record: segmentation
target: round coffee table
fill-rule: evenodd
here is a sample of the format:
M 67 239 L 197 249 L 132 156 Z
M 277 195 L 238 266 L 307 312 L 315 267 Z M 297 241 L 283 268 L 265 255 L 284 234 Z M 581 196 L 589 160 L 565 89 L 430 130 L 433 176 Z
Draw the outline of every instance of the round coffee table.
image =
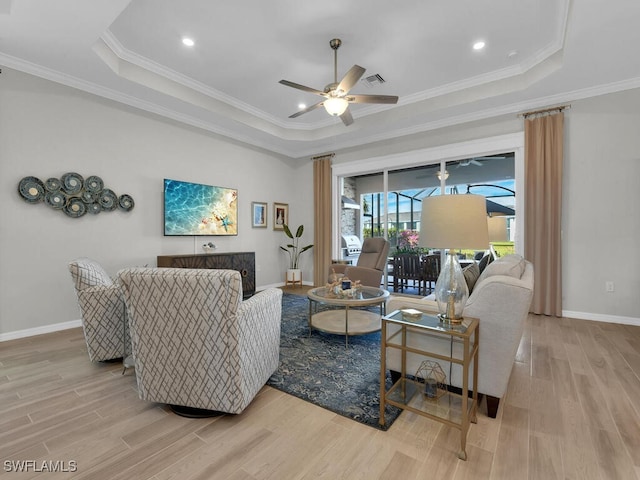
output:
M 315 329 L 323 332 L 345 336 L 345 345 L 348 346 L 348 336 L 359 335 L 375 332 L 381 330 L 381 319 L 385 312 L 385 304 L 390 292 L 379 288 L 363 286 L 355 297 L 341 297 L 335 295 L 324 287 L 315 288 L 308 291 L 307 295 L 309 299 L 309 334 Z M 366 310 L 352 309 L 352 307 L 360 307 L 380 305 L 380 314 Z M 318 311 L 318 304 L 333 306 L 337 308 Z

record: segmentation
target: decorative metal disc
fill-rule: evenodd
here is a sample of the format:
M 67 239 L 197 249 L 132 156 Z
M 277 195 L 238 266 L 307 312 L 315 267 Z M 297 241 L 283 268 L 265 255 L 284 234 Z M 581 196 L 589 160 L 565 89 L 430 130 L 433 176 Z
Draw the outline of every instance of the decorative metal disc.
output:
M 29 176 L 23 178 L 19 183 L 18 190 L 20 194 L 24 200 L 30 203 L 36 203 L 40 202 L 44 200 L 45 187 L 43 182 L 35 177 Z
M 87 211 L 86 205 L 80 198 L 75 197 L 68 200 L 67 204 L 64 208 L 64 212 L 69 216 L 75 218 L 83 216 Z
M 55 209 L 63 209 L 67 202 L 67 197 L 60 191 L 56 192 L 47 192 L 45 195 L 45 203 L 51 207 Z
M 107 211 L 111 211 L 115 209 L 118 204 L 118 200 L 116 194 L 112 190 L 108 189 L 104 189 L 99 195 L 99 202 L 103 210 Z
M 98 199 L 100 194 L 85 190 L 80 194 L 80 198 L 86 203 L 89 204 L 97 202 Z
M 54 177 L 53 177 L 46 180 L 45 185 L 46 190 L 50 192 L 56 192 L 60 190 L 61 186 L 62 185 L 60 180 Z
M 86 205 L 87 209 L 88 212 L 92 214 L 97 214 L 101 212 L 102 210 L 102 208 L 100 204 L 98 203 L 90 203 Z
M 89 176 L 84 183 L 84 189 L 89 192 L 96 193 L 100 192 L 104 186 L 104 182 L 100 177 L 96 176 Z
M 62 188 L 66 194 L 73 195 L 79 193 L 83 187 L 84 181 L 83 177 L 77 173 L 73 172 L 65 173 L 61 178 Z
M 128 194 L 124 194 L 120 196 L 118 201 L 120 209 L 121 209 L 125 211 L 129 211 L 133 209 L 135 204 L 132 197 Z

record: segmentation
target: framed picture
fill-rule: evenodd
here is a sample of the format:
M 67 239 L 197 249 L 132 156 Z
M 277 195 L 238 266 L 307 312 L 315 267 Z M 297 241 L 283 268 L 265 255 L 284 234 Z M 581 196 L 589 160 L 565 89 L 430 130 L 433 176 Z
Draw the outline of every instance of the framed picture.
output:
M 280 203 L 274 203 L 274 221 L 273 230 L 283 230 L 283 225 L 288 223 L 288 212 L 289 208 L 288 204 Z
M 252 202 L 252 228 L 267 228 L 267 202 Z

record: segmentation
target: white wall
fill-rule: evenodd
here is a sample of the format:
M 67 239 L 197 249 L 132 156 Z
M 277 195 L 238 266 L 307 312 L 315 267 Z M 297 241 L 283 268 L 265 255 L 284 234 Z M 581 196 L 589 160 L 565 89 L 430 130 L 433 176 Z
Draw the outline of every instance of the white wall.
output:
M 17 332 L 78 320 L 80 316 L 67 264 L 76 257 L 86 256 L 96 259 L 113 275 L 122 267 L 137 265 L 156 266 L 156 255 L 163 254 L 202 253 L 201 244 L 212 241 L 220 252 L 256 251 L 257 286 L 283 284 L 286 265 L 285 254 L 277 248 L 286 241 L 283 233 L 272 229 L 274 201 L 288 203 L 290 224 L 306 223 L 305 240 L 313 241 L 312 204 L 312 166 L 310 161 L 292 161 L 229 142 L 197 129 L 185 126 L 32 76 L 3 68 L 0 83 L 0 338 L 10 338 Z M 239 192 L 239 235 L 230 237 L 164 237 L 162 223 L 163 177 L 236 188 Z M 73 219 L 42 204 L 28 204 L 17 194 L 17 185 L 24 176 L 33 176 L 45 180 L 72 171 L 85 176 L 97 175 L 118 194 L 129 193 L 136 203 L 132 212 L 112 211 Z M 251 229 L 251 201 L 269 202 L 268 229 Z M 312 256 L 307 256 L 303 263 L 304 281 L 312 281 Z
M 225 140 L 204 132 L 3 67 L 0 84 L 0 340 L 11 337 L 6 333 L 43 328 L 80 318 L 66 263 L 77 256 L 89 256 L 101 261 L 110 273 L 129 265 L 155 265 L 156 255 L 199 252 L 201 244 L 211 240 L 218 245 L 218 251 L 256 251 L 258 286 L 282 284 L 286 261 L 278 249 L 284 234 L 271 230 L 273 201 L 290 204 L 290 225 L 306 224 L 305 240 L 313 241 L 313 198 L 311 161 L 300 159 L 294 162 Z M 566 316 L 640 324 L 640 274 L 637 245 L 640 238 L 640 216 L 635 211 L 640 203 L 640 134 L 640 89 L 574 102 L 566 114 L 563 237 L 563 303 Z M 166 177 L 239 188 L 240 228 L 238 237 L 172 238 L 162 236 L 162 179 Z M 17 184 L 23 176 L 58 177 L 67 171 L 98 175 L 119 194 L 129 192 L 137 203 L 131 214 L 118 211 L 73 220 L 42 205 L 27 205 L 17 194 Z M 408 151 L 447 145 L 522 131 L 522 119 L 510 116 L 406 137 L 374 145 L 338 152 L 334 160 L 337 165 Z M 269 201 L 269 229 L 250 228 L 250 202 Z M 311 255 L 304 257 L 302 266 L 306 283 L 313 278 Z M 605 293 L 604 281 L 614 281 L 615 292 Z
M 640 215 L 638 211 L 640 204 L 640 89 L 572 102 L 572 108 L 566 112 L 565 133 L 565 155 L 563 191 L 563 309 L 566 316 L 640 325 Z M 614 292 L 605 292 L 605 281 L 614 281 Z

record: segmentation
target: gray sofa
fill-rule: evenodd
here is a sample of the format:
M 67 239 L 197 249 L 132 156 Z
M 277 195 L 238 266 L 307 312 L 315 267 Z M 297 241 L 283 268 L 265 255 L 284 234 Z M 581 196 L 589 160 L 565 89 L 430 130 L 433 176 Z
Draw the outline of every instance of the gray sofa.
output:
M 511 371 L 529 310 L 534 286 L 534 276 L 533 265 L 518 255 L 508 255 L 489 264 L 475 281 L 463 313 L 466 316 L 479 318 L 479 337 L 480 341 L 479 356 L 478 392 L 487 396 L 488 415 L 495 419 L 500 399 L 505 395 Z M 452 347 L 451 341 L 444 338 L 408 333 L 407 345 L 447 355 Z M 391 296 L 387 304 L 387 312 L 405 308 L 412 308 L 428 312 L 437 312 L 437 303 L 427 298 Z M 461 387 L 462 370 L 460 366 L 455 364 L 450 368 L 450 362 L 439 361 L 443 369 L 449 379 L 448 383 L 456 387 Z M 387 367 L 394 372 L 401 372 L 401 355 L 397 349 L 387 348 Z M 424 358 L 408 352 L 406 370 L 408 374 L 416 371 Z M 453 343 L 454 354 L 460 345 Z

